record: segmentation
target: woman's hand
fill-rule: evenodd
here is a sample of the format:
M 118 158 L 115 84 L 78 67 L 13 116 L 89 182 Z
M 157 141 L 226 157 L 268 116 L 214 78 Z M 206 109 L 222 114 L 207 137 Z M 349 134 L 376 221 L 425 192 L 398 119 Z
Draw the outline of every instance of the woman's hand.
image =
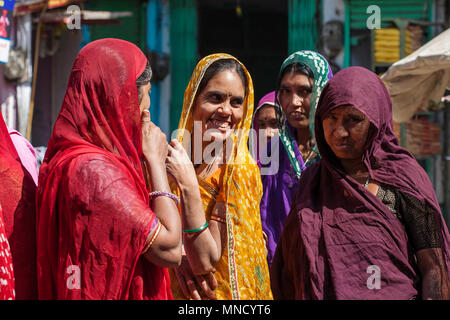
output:
M 142 125 L 142 147 L 143 153 L 147 160 L 151 165 L 164 165 L 167 157 L 168 151 L 168 146 L 166 136 L 156 125 L 151 122 L 150 117 L 150 112 L 146 110 L 142 113 L 141 121 Z
M 417 263 L 422 279 L 422 300 L 446 300 L 450 299 L 450 285 L 446 267 L 443 257 L 442 248 L 431 248 L 429 249 L 424 249 L 417 251 L 416 255 L 417 259 Z
M 190 298 L 196 300 L 201 300 L 201 297 L 198 291 L 199 286 L 205 294 L 209 299 L 216 300 L 216 297 L 213 291 L 218 285 L 213 273 L 209 273 L 204 275 L 195 276 L 192 271 L 187 258 L 185 254 L 184 256 L 183 254 L 180 266 L 175 269 L 175 273 L 179 284 L 182 291 L 186 298 Z
M 192 162 L 187 153 L 180 143 L 176 140 L 171 140 L 169 147 L 168 155 L 166 161 L 166 167 L 167 171 L 174 179 L 180 188 L 190 187 L 194 188 L 198 188 L 196 174 Z

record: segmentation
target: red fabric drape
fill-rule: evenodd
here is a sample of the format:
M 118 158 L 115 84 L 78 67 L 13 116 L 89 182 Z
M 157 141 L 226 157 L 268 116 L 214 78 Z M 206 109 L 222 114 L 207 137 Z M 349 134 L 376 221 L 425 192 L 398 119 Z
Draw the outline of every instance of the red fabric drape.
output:
M 15 283 L 16 299 L 35 299 L 37 295 L 36 292 L 36 261 L 35 216 L 35 197 L 36 187 L 32 178 L 22 165 L 19 157 L 13 144 L 2 116 L 0 116 L 0 204 L 2 208 L 6 236 L 8 240 L 11 252 L 15 278 Z
M 102 39 L 89 44 L 82 49 L 76 59 L 69 80 L 68 87 L 59 116 L 55 124 L 43 164 L 40 171 L 37 201 L 38 277 L 39 299 L 168 299 L 172 298 L 167 270 L 151 264 L 141 256 L 149 232 L 156 227 L 158 220 L 149 207 L 148 192 L 141 164 L 142 155 L 140 115 L 136 80 L 144 70 L 147 60 L 144 54 L 134 45 L 126 41 L 114 39 Z
M 0 204 L 0 300 L 11 300 L 15 298 L 14 287 L 14 274 L 12 261 L 10 249 L 5 230 L 5 226 L 3 221 L 3 217 L 2 210 Z

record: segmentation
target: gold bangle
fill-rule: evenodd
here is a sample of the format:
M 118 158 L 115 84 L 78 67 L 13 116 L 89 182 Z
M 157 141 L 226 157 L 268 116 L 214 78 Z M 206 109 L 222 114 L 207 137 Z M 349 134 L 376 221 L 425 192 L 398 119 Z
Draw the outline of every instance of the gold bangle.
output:
M 153 235 L 144 248 L 142 252 L 142 254 L 145 254 L 149 249 L 158 235 L 161 229 L 161 225 L 162 226 L 160 222 L 159 221 L 155 231 Z
M 211 220 L 219 222 L 226 224 L 227 222 L 225 221 L 227 220 L 218 216 L 213 215 L 210 217 L 210 221 Z

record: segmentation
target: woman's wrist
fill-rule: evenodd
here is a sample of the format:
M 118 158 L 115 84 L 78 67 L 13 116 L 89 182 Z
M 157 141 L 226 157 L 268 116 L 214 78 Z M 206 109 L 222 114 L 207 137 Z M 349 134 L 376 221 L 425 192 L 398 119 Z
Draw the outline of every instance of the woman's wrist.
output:
M 164 167 L 165 169 L 165 159 L 160 159 L 159 155 L 149 154 L 145 154 L 144 152 L 144 156 L 148 163 L 151 169 L 152 165 L 154 167 L 160 168 L 158 167 Z
M 180 181 L 178 181 L 178 186 L 180 190 L 180 192 L 184 195 L 189 195 L 195 193 L 199 190 L 199 186 L 196 177 L 192 178 L 186 177 L 186 178 Z

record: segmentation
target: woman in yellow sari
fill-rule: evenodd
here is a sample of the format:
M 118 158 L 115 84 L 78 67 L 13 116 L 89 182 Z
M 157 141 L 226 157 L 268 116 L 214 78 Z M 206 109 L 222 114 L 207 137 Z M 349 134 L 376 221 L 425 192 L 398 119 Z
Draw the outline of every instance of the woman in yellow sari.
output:
M 171 142 L 167 164 L 168 171 L 179 184 L 173 187 L 173 192 L 181 196 L 181 207 L 183 226 L 184 255 L 180 267 L 170 270 L 172 291 L 175 299 L 222 299 L 265 300 L 272 299 L 269 275 L 259 209 L 262 192 L 259 170 L 248 149 L 247 142 L 252 119 L 254 95 L 252 80 L 247 70 L 236 58 L 227 54 L 213 54 L 202 59 L 197 65 L 185 92 L 182 112 L 176 139 Z

